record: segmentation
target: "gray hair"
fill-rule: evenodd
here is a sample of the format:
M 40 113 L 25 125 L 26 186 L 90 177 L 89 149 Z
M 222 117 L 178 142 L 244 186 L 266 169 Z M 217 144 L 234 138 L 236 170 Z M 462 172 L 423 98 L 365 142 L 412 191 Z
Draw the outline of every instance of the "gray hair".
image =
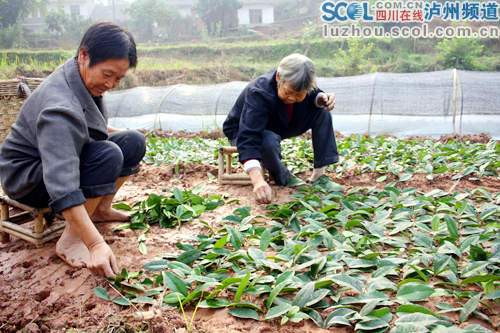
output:
M 282 59 L 277 70 L 277 74 L 279 78 L 278 87 L 280 87 L 284 82 L 288 82 L 295 91 L 300 91 L 305 90 L 309 92 L 316 90 L 316 77 L 315 79 L 316 72 L 314 63 L 306 56 L 300 54 L 294 53 Z

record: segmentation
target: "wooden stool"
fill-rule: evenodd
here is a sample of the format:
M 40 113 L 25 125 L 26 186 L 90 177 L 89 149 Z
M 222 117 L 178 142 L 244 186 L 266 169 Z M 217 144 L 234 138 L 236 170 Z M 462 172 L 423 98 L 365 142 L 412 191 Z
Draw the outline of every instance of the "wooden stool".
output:
M 2 243 L 8 242 L 11 235 L 21 238 L 34 244 L 39 248 L 43 246 L 44 243 L 60 236 L 63 232 L 66 222 L 64 221 L 52 225 L 54 216 L 59 219 L 65 219 L 59 214 L 53 214 L 51 208 L 36 208 L 20 203 L 5 196 L 0 197 L 1 212 L 0 233 Z M 34 220 L 34 229 L 28 228 L 20 225 Z M 23 212 L 10 216 L 11 211 L 17 208 L 21 209 Z M 44 217 L 46 222 L 44 225 Z
M 245 185 L 252 185 L 251 180 L 249 175 L 245 174 L 233 174 L 231 164 L 232 154 L 238 153 L 237 147 L 233 146 L 224 146 L 219 148 L 219 175 L 218 179 L 220 184 Z M 261 164 L 261 172 L 265 180 L 267 178 L 265 169 Z M 224 169 L 224 160 L 226 160 L 226 166 Z

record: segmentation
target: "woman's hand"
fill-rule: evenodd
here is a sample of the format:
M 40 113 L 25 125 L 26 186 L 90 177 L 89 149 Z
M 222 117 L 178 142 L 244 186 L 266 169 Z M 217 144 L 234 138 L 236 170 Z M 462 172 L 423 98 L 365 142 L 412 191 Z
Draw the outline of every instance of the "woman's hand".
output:
M 258 203 L 270 203 L 272 200 L 272 191 L 270 187 L 264 179 L 261 173 L 261 169 L 255 169 L 248 172 L 252 182 L 254 197 Z
M 319 107 L 324 107 L 326 111 L 332 111 L 335 106 L 335 94 L 333 93 L 325 93 L 321 92 L 323 93 L 318 94 L 317 103 Z
M 79 205 L 67 209 L 61 212 L 67 221 L 67 225 L 56 245 L 56 252 L 60 258 L 73 267 L 79 267 L 86 266 L 94 275 L 110 278 L 114 278 L 119 271 L 116 259 L 111 249 L 105 242 L 103 238 L 93 224 L 84 205 Z M 100 198 L 87 198 L 87 205 L 94 207 Z
M 115 279 L 115 275 L 119 273 L 119 269 L 117 264 L 116 259 L 110 247 L 104 242 L 95 245 L 89 249 L 90 253 L 90 258 L 86 265 L 89 270 L 95 275 L 100 276 L 111 279 Z

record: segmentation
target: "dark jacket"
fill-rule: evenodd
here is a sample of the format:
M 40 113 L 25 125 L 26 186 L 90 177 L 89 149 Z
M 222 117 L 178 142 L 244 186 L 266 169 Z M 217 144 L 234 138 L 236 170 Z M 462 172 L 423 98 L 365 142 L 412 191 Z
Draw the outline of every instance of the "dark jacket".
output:
M 59 211 L 84 203 L 85 198 L 80 187 L 80 155 L 84 146 L 94 141 L 108 139 L 107 112 L 102 99 L 93 99 L 83 83 L 74 58 L 71 58 L 53 72 L 33 93 L 24 104 L 9 134 L 0 148 L 0 178 L 3 189 L 10 198 L 17 199 L 24 197 L 43 181 L 51 199 L 51 206 L 54 210 Z
M 292 122 L 288 123 L 285 105 L 278 95 L 276 76 L 277 69 L 274 69 L 249 83 L 241 93 L 226 119 L 223 125 L 223 131 L 230 140 L 237 138 L 237 146 L 241 162 L 251 159 L 262 160 L 259 152 L 262 142 L 262 135 L 265 130 L 269 130 L 277 134 L 283 139 L 303 134 L 306 130 L 303 124 L 308 124 L 319 115 L 325 109 L 316 107 L 315 98 L 322 91 L 317 88 L 314 92 L 310 92 L 302 102 L 294 104 L 294 108 Z

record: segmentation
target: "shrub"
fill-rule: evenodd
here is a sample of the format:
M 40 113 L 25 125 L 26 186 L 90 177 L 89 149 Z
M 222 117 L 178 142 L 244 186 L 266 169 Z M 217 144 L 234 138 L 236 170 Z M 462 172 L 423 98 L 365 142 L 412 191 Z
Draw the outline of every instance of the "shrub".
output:
M 370 52 L 373 46 L 373 43 L 363 45 L 361 38 L 354 38 L 352 39 L 348 39 L 347 41 L 349 48 L 347 52 L 341 49 L 338 53 L 335 54 L 335 67 L 345 73 L 345 75 L 359 75 L 362 71 L 362 64 L 368 60 L 367 56 Z
M 474 62 L 478 56 L 483 52 L 483 45 L 479 45 L 476 40 L 469 38 L 454 38 L 450 40 L 446 39 L 438 43 L 437 48 L 440 52 L 438 56 L 438 62 L 442 64 L 445 69 L 453 68 L 469 70 L 474 70 L 475 66 Z
M 22 38 L 22 29 L 20 24 L 18 23 L 19 24 L 15 24 L 8 27 L 0 28 L 0 48 L 8 49 L 11 48 L 15 47 L 16 44 L 19 44 Z

